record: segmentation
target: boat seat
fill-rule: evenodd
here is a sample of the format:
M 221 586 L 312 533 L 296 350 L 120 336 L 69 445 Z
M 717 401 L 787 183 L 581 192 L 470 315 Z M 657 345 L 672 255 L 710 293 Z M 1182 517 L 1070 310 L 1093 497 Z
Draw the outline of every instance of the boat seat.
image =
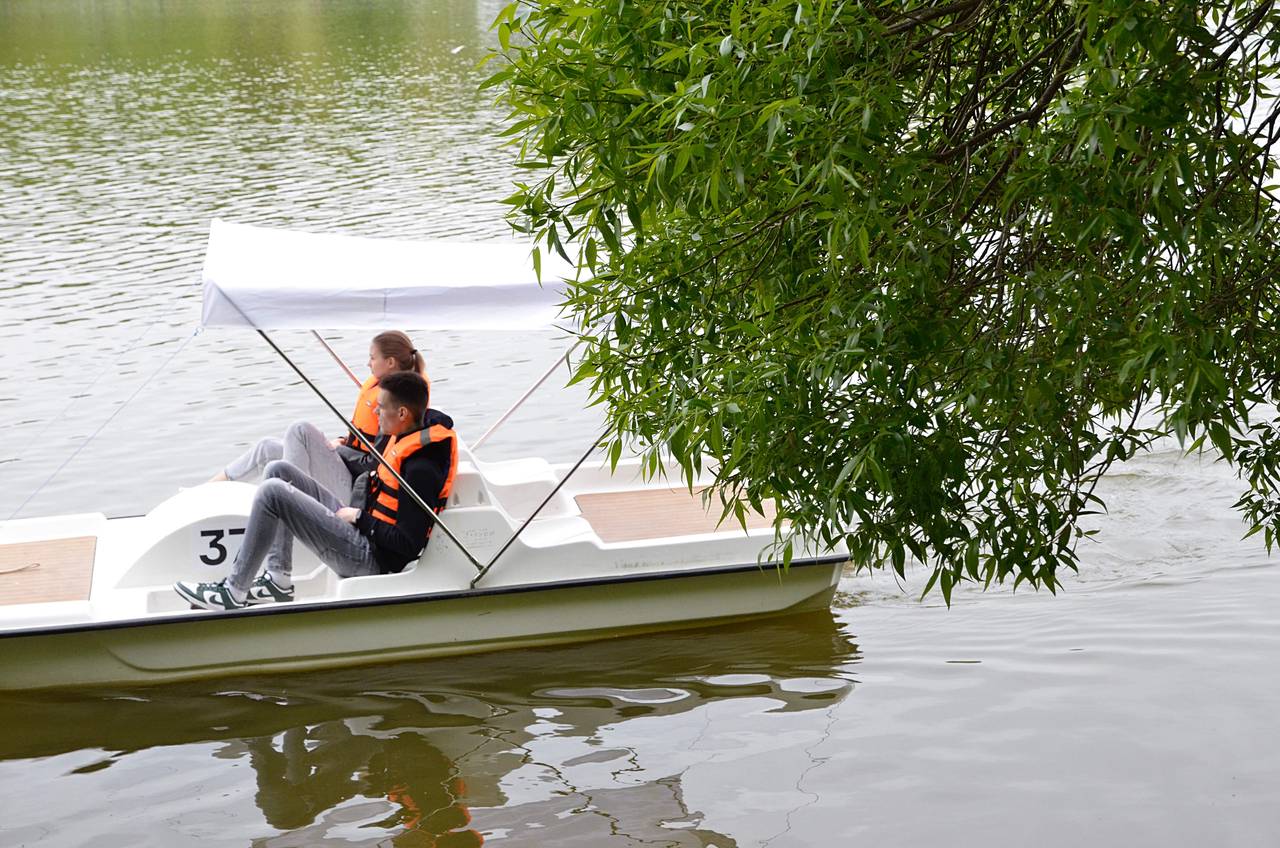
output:
M 552 478 L 552 467 L 546 459 L 538 457 L 527 457 L 510 460 L 488 461 L 471 460 L 489 483 L 496 486 L 511 486 L 533 479 Z
M 483 462 L 473 459 L 464 464 L 460 462 L 455 481 L 454 495 L 464 492 L 477 492 L 472 496 L 463 495 L 457 502 L 451 497 L 449 506 L 462 506 L 494 504 L 500 507 L 516 521 L 522 521 L 533 513 L 560 481 L 555 468 L 543 458 L 522 458 L 495 462 Z M 571 498 L 562 489 L 539 513 L 539 518 L 563 517 L 579 514 L 579 510 Z

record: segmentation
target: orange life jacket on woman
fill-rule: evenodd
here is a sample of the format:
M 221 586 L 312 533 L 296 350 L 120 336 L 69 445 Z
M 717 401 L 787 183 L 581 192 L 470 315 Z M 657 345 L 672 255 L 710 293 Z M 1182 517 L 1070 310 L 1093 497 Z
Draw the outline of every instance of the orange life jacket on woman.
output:
M 351 419 L 352 425 L 358 430 L 372 443 L 378 438 L 380 428 L 377 412 L 377 407 L 379 396 L 379 380 L 371 375 L 362 385 Z M 344 443 L 350 447 L 363 451 L 367 450 L 361 441 L 349 433 L 344 438 Z
M 438 493 L 419 492 L 428 505 L 437 513 L 444 509 L 453 486 L 457 465 L 457 438 L 453 430 L 442 425 L 433 425 L 400 437 L 391 437 L 381 455 L 401 476 L 403 463 L 413 454 L 432 443 L 450 440 L 450 455 L 449 466 L 443 486 Z M 371 515 L 377 519 L 395 526 L 398 511 L 400 483 L 383 464 L 379 463 L 375 475 L 370 475 L 370 492 L 366 502 Z
M 380 428 L 377 412 L 380 388 L 378 378 L 370 376 L 361 386 L 351 421 L 352 425 L 358 430 L 372 443 L 378 439 Z M 343 440 L 348 446 L 363 451 L 368 451 L 359 439 L 348 433 Z M 430 392 L 430 381 L 423 375 L 426 382 Z

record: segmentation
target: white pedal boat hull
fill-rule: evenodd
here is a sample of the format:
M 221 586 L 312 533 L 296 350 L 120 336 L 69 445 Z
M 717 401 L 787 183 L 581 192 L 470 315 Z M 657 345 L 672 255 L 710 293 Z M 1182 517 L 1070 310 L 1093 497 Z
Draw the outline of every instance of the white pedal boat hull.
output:
M 554 644 L 739 620 L 744 618 L 827 607 L 833 594 L 842 559 L 794 562 L 785 577 L 755 564 L 598 582 L 564 583 L 464 593 L 266 606 L 238 612 L 183 615 L 105 625 L 73 626 L 0 634 L 0 686 L 7 690 L 68 686 L 147 684 L 232 674 L 288 672 Z
M 0 523 L 0 597 L 0 691 L 87 685 L 137 685 L 248 673 L 275 673 L 444 656 L 612 637 L 822 608 L 829 605 L 847 555 L 842 551 L 798 550 L 788 570 L 758 559 L 773 538 L 770 528 L 717 527 L 688 494 L 640 482 L 635 467 L 623 463 L 613 475 L 606 468 L 581 470 L 501 558 L 477 588 L 469 587 L 476 571 L 453 542 L 436 533 L 421 560 L 403 573 L 341 580 L 300 545 L 295 552 L 296 601 L 229 612 L 191 611 L 170 587 L 175 580 L 216 579 L 226 573 L 254 491 L 246 484 L 212 484 L 181 492 L 145 516 L 109 520 L 96 514 Z M 467 458 L 460 466 L 453 499 L 442 516 L 482 562 L 493 556 L 565 471 L 541 461 L 483 464 Z M 90 558 L 89 572 L 58 571 L 57 546 Z M 58 594 L 80 577 L 88 590 L 69 598 Z M 54 596 L 37 587 L 24 596 L 14 585 L 54 584 Z M 611 523 L 607 510 L 621 511 Z

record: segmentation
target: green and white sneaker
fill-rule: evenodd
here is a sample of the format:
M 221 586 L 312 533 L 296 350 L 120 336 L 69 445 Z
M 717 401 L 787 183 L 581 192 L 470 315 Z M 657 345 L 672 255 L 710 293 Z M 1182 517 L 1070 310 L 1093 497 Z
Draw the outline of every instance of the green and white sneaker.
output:
M 287 588 L 282 587 L 273 580 L 268 572 L 263 572 L 250 586 L 246 599 L 247 605 L 256 605 L 279 602 L 291 602 L 294 598 L 294 588 L 291 586 Z
M 195 607 L 211 610 L 227 610 L 240 609 L 248 606 L 246 602 L 236 600 L 232 594 L 225 578 L 221 581 L 206 583 L 178 582 L 174 584 L 174 588 L 177 593 Z

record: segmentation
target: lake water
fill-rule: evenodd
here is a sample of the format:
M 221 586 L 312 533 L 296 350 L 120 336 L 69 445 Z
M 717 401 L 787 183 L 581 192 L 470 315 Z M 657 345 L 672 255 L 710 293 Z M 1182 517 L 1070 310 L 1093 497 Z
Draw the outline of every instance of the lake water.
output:
M 1063 594 L 959 591 L 950 610 L 889 577 L 846 576 L 830 613 L 569 647 L 285 677 L 229 679 L 174 687 L 0 698 L 0 846 L 156 845 L 873 846 L 1275 845 L 1280 836 L 1280 572 L 1230 510 L 1238 485 L 1228 468 L 1167 445 L 1130 463 L 1102 487 L 1111 510 Z M 0 518 L 90 510 L 133 515 L 211 473 L 239 448 L 297 418 L 324 420 L 325 410 L 257 338 L 229 330 L 194 334 L 204 240 L 210 218 L 374 236 L 504 238 L 499 205 L 514 174 L 494 137 L 502 117 L 475 88 L 497 2 L 439 2 L 77 2 L 12 0 L 0 6 L 0 422 Z M 437 400 L 474 439 L 565 347 L 551 331 L 540 335 L 414 334 L 429 359 Z M 598 427 L 580 391 L 547 390 L 492 441 L 485 455 L 575 457 Z M 281 341 L 334 398 L 350 396 L 346 379 L 303 333 L 281 333 Z M 360 334 L 330 335 L 343 357 L 360 366 L 366 341 Z

